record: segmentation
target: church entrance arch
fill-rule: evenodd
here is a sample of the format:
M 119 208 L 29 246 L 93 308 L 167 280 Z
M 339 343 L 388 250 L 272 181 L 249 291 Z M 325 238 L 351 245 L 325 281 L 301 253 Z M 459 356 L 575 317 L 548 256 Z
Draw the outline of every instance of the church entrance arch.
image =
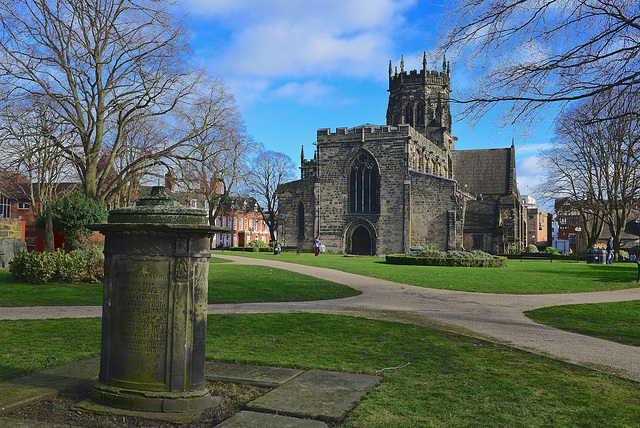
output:
M 376 234 L 370 224 L 360 222 L 356 222 L 349 227 L 347 233 L 347 253 L 355 255 L 366 255 L 368 256 L 375 255 L 375 238 Z
M 368 230 L 363 226 L 358 226 L 354 231 L 351 238 L 352 248 L 351 254 L 362 255 L 371 255 L 371 251 L 372 245 L 371 237 Z

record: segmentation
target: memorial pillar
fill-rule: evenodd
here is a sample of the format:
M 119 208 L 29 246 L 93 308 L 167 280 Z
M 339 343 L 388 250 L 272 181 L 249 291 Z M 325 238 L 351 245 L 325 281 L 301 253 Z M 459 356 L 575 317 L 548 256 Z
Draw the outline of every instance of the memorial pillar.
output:
M 107 224 L 91 225 L 91 229 L 99 231 L 105 235 L 105 271 L 103 305 L 101 355 L 99 380 L 93 384 L 92 399 L 100 404 L 129 410 L 174 413 L 198 412 L 211 406 L 211 397 L 205 386 L 206 327 L 210 236 L 225 229 L 209 226 L 206 211 L 182 207 L 159 187 L 155 187 L 149 197 L 141 199 L 136 207 L 121 208 L 110 211 Z

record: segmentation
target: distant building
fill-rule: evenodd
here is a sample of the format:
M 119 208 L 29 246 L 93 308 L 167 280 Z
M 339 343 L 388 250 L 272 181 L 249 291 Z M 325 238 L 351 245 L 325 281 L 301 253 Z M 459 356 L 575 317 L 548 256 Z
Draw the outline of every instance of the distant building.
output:
M 553 219 L 552 215 L 537 207 L 535 199 L 528 195 L 523 195 L 523 202 L 527 212 L 527 217 L 526 221 L 527 225 L 527 245 L 531 244 L 535 245 L 542 250 L 547 247 L 552 246 L 553 238 L 553 232 L 552 227 Z
M 264 221 L 259 211 L 257 201 L 253 198 L 236 197 L 229 198 L 222 203 L 222 210 L 220 214 L 215 220 L 215 225 L 231 229 L 229 232 L 216 234 L 213 238 L 212 243 L 212 248 L 216 248 L 221 246 L 228 247 L 242 247 L 248 245 L 249 242 L 257 239 L 269 244 L 270 235 L 268 226 Z

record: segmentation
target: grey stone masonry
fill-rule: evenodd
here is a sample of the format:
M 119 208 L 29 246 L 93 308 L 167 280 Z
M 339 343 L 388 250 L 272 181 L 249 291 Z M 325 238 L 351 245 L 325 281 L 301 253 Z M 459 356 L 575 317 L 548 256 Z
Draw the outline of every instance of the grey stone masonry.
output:
M 443 60 L 442 71 L 427 70 L 425 54 L 422 70 L 405 72 L 403 59 L 398 70 L 389 65 L 389 98 L 385 126 L 367 124 L 351 128 L 319 129 L 313 159 L 306 160 L 301 152 L 301 180 L 285 184 L 278 189 L 279 205 L 279 239 L 286 245 L 296 245 L 307 251 L 311 250 L 314 237 L 319 235 L 328 252 L 361 255 L 379 255 L 408 252 L 428 244 L 436 244 L 442 251 L 461 250 L 464 241 L 490 251 L 504 251 L 522 247 L 525 222 L 515 179 L 515 148 L 466 151 L 456 156 L 449 102 L 451 75 L 448 63 Z M 467 232 L 465 226 L 467 201 L 485 199 L 497 201 L 497 207 L 511 207 L 501 213 L 499 225 L 488 230 Z M 489 195 L 479 189 L 493 190 Z M 473 218 L 469 218 L 470 224 L 478 223 Z

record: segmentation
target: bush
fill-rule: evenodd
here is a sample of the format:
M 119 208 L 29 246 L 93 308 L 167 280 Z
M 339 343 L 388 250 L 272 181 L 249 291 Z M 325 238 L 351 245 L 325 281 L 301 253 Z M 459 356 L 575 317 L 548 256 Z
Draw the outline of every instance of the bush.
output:
M 526 249 L 526 252 L 533 253 L 538 253 L 539 251 L 536 245 L 532 244 L 529 244 Z
M 555 255 L 559 255 L 560 253 L 557 249 L 551 246 L 548 247 L 547 246 L 543 252 L 544 253 Z
M 253 249 L 254 252 L 260 252 L 262 248 L 269 248 L 269 247 L 267 243 L 263 241 L 258 239 L 253 239 L 255 240 L 250 241 L 247 246 Z
M 107 219 L 107 212 L 103 205 L 88 198 L 81 192 L 74 191 L 65 194 L 61 197 L 56 199 L 51 203 L 51 207 L 53 223 L 62 229 L 65 235 L 65 240 L 70 250 L 77 249 L 82 247 L 82 243 L 93 233 L 84 227 L 86 224 L 101 223 Z
M 470 258 L 448 257 L 434 257 L 416 256 L 395 254 L 395 255 L 386 255 L 386 262 L 390 264 L 409 265 L 434 266 L 465 267 L 505 267 L 507 258 L 503 257 L 493 256 L 487 254 L 488 258 Z
M 46 284 L 51 281 L 68 283 L 79 282 L 101 283 L 104 277 L 104 257 L 98 250 L 76 250 L 68 253 L 60 248 L 54 252 L 42 252 L 44 253 L 20 251 L 10 263 L 10 272 L 15 282 L 25 282 L 41 284 Z
M 432 251 L 425 253 L 423 248 L 422 250 L 414 251 L 409 254 L 401 255 L 390 255 L 386 256 L 386 262 L 392 264 L 420 265 L 431 266 L 473 267 L 502 267 L 506 266 L 506 257 L 495 257 L 482 251 L 477 250 L 469 252 L 465 252 L 454 250 L 446 252 L 438 251 Z

